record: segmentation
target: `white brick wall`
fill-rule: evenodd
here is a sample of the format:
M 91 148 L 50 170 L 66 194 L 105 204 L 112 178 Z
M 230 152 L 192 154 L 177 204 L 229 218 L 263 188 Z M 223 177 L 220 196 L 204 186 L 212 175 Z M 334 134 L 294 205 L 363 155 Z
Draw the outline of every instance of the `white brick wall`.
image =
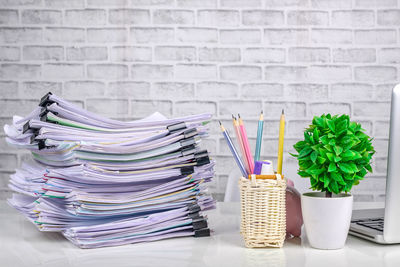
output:
M 171 117 L 200 112 L 211 112 L 214 116 L 210 138 L 205 143 L 218 162 L 216 170 L 217 176 L 210 189 L 218 199 L 222 199 L 229 172 L 236 167 L 215 123 L 220 118 L 230 130 L 230 112 L 240 112 L 246 123 L 251 144 L 255 143 L 258 113 L 263 108 L 266 117 L 264 146 L 262 152 L 264 158 L 275 159 L 278 130 L 278 119 L 281 108 L 285 108 L 287 116 L 286 151 L 292 151 L 291 146 L 301 137 L 303 128 L 308 124 L 312 116 L 323 112 L 350 113 L 353 119 L 361 122 L 368 133 L 374 136 L 377 153 L 374 162 L 374 173 L 353 190 L 357 200 L 368 201 L 381 200 L 384 193 L 390 95 L 390 89 L 400 78 L 400 0 L 0 0 L 0 125 L 10 121 L 12 114 L 26 115 L 37 103 L 38 98 L 49 90 L 91 110 L 118 119 L 135 119 L 159 110 Z M 5 197 L 8 176 L 27 154 L 7 147 L 1 133 L 0 144 L 0 184 L 1 198 Z M 302 191 L 306 190 L 309 182 L 295 176 L 296 161 L 286 155 L 284 165 L 287 175 L 295 181 Z

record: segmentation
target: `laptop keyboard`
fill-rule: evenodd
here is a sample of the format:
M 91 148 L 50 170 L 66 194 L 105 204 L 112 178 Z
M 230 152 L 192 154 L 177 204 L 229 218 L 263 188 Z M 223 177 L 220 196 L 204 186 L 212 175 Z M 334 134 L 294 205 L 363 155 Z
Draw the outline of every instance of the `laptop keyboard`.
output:
M 359 225 L 379 231 L 383 232 L 384 222 L 383 218 L 375 218 L 371 219 L 367 219 L 353 220 L 350 222 L 358 224 Z

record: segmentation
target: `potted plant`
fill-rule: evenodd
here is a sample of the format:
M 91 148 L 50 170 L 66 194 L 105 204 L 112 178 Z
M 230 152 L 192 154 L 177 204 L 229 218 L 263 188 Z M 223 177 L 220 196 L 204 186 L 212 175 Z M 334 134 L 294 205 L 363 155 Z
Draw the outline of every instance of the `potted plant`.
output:
M 304 140 L 297 142 L 294 147 L 298 154 L 291 154 L 298 159 L 299 168 L 298 173 L 301 177 L 310 178 L 311 188 L 320 192 L 304 193 L 301 197 L 303 219 L 308 239 L 312 247 L 322 249 L 338 249 L 344 247 L 350 225 L 352 211 L 353 197 L 349 193 L 353 186 L 358 184 L 368 172 L 372 172 L 370 161 L 375 152 L 371 143 L 372 139 L 366 134 L 359 123 L 351 122 L 348 115 L 335 115 L 325 114 L 319 117 L 315 116 L 311 125 L 304 131 Z

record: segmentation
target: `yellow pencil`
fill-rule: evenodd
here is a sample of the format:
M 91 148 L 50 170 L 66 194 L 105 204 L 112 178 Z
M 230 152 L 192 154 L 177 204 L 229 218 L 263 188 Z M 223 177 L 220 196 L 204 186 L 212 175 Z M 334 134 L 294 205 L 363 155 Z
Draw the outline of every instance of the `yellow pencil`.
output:
M 278 157 L 277 168 L 277 172 L 278 174 L 282 174 L 282 168 L 283 156 L 284 138 L 285 123 L 285 119 L 284 110 L 282 110 L 282 112 L 280 120 L 279 140 L 278 151 Z

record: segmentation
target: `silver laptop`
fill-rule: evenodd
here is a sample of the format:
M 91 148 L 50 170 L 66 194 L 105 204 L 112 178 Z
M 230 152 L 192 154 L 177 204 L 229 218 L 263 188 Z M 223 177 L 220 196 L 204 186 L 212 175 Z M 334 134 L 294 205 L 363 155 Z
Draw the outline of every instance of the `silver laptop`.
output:
M 352 221 L 349 233 L 352 235 L 360 237 L 378 243 L 385 244 L 400 243 L 400 84 L 395 86 L 392 92 L 390 122 L 389 143 L 387 169 L 386 194 L 385 203 L 385 209 L 365 210 L 357 210 L 353 211 Z

